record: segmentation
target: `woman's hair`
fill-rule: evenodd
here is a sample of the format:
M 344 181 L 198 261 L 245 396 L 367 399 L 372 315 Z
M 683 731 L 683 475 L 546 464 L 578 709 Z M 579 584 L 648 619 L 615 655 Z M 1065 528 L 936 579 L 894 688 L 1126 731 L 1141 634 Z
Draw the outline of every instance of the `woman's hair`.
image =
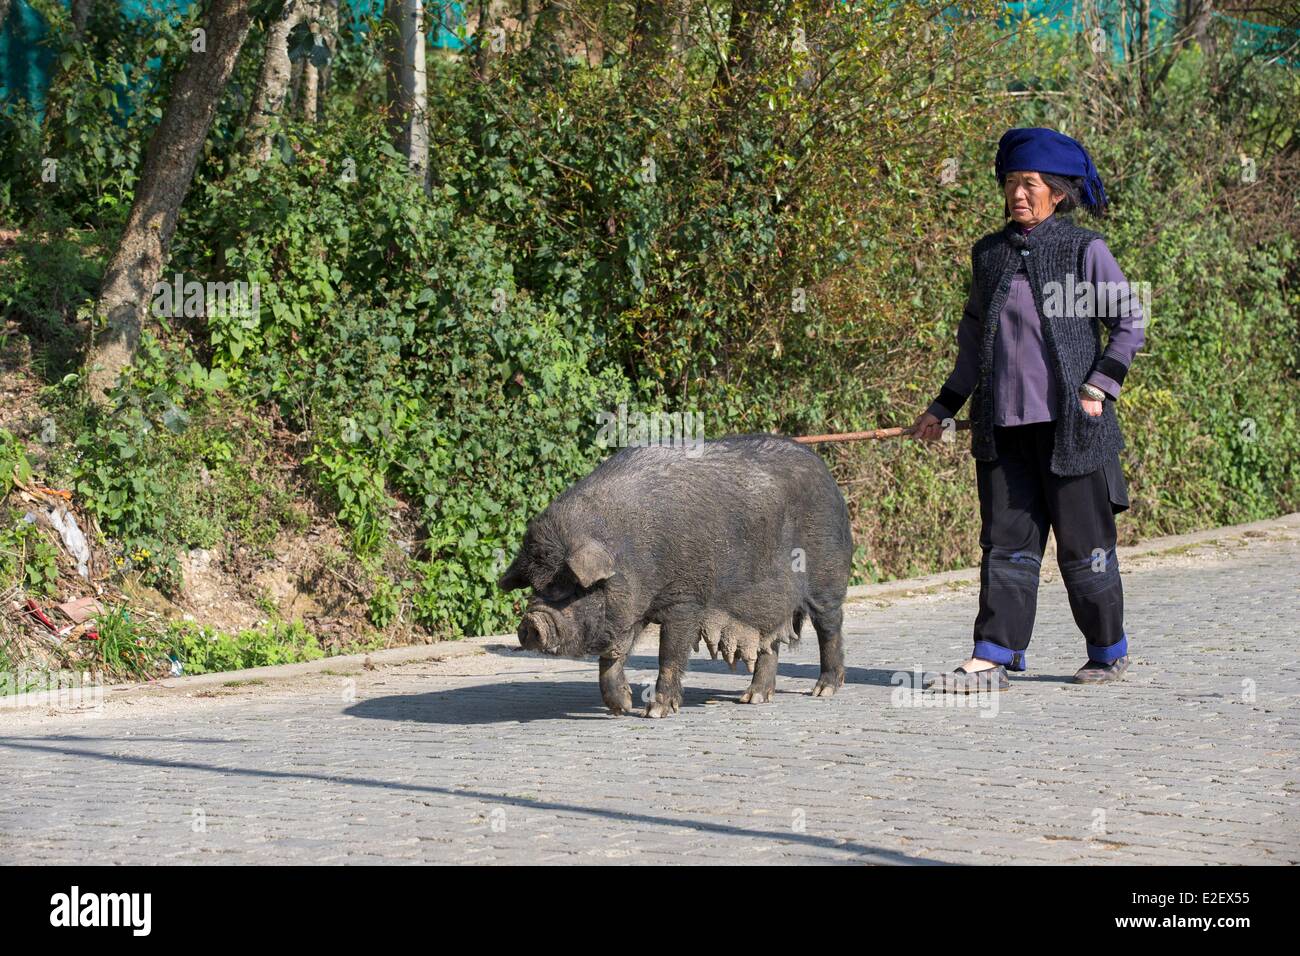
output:
M 1055 208 L 1056 214 L 1067 214 L 1078 208 L 1082 208 L 1095 218 L 1103 218 L 1107 215 L 1108 207 L 1104 201 L 1095 210 L 1083 205 L 1082 201 L 1084 178 L 1080 176 L 1066 176 L 1041 172 L 1040 177 L 1049 188 L 1063 193 L 1064 197 Z M 1004 218 L 1011 218 L 1009 206 L 1004 199 Z

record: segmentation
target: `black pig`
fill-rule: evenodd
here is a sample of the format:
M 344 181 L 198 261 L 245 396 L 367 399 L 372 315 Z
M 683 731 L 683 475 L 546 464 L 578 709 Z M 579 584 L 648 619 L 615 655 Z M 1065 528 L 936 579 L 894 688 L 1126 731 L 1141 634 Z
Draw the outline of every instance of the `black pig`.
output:
M 715 658 L 720 653 L 732 667 L 741 658 L 754 673 L 742 703 L 770 702 L 775 689 L 779 643 L 797 641 L 806 615 L 811 618 L 819 640 L 820 674 L 812 696 L 831 697 L 843 684 L 842 608 L 851 567 L 853 545 L 844 497 L 820 456 L 803 445 L 772 435 L 743 435 L 681 447 L 646 446 L 622 449 L 555 499 L 528 527 L 518 554 L 498 582 L 503 591 L 533 587 L 518 632 L 521 647 L 566 656 L 599 655 L 602 700 L 614 715 L 632 711 L 632 696 L 623 665 L 637 635 L 650 623 L 660 624 L 659 676 L 646 716 L 659 718 L 678 711 L 690 653 L 703 639 Z

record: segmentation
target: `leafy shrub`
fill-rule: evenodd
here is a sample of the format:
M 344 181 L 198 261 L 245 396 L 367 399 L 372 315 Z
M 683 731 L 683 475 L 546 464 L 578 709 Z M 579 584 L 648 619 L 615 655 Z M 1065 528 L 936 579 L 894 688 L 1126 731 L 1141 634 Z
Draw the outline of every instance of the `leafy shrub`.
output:
M 618 368 L 596 369 L 591 330 L 578 334 L 559 312 L 517 287 L 506 249 L 445 190 L 426 195 L 409 181 L 378 125 L 318 128 L 312 161 L 234 173 L 231 184 L 210 190 L 206 230 L 241 239 L 224 252 L 225 273 L 260 284 L 261 308 L 257 319 L 216 317 L 209 322 L 217 361 L 235 389 L 254 401 L 270 400 L 312 437 L 312 450 L 305 460 L 362 554 L 378 558 L 389 541 L 392 511 L 410 508 L 420 532 L 412 617 L 436 633 L 459 633 L 501 627 L 512 601 L 494 590 L 504 555 L 521 537 L 526 519 L 596 460 L 597 412 L 625 399 L 629 391 Z M 394 617 L 392 587 L 379 594 L 371 610 L 378 620 Z M 351 156 L 371 158 L 356 164 L 356 182 L 336 174 Z
M 226 378 L 220 369 L 209 372 L 191 361 L 177 361 L 177 354 L 150 339 L 144 343 L 137 371 L 118 391 L 114 409 L 105 413 L 79 400 L 74 379 L 63 390 L 60 433 L 74 436 L 60 451 L 55 467 L 117 545 L 116 568 L 140 572 L 145 582 L 173 591 L 179 584 L 178 550 L 213 547 L 232 539 L 265 550 L 282 527 L 301 525 L 301 511 L 294 507 L 293 492 L 267 461 L 269 450 L 268 423 L 223 393 Z
M 16 514 L 12 514 L 8 524 L 0 528 L 0 587 L 7 589 L 18 586 L 38 595 L 54 594 L 59 572 L 57 548 L 35 526 Z
M 187 674 L 192 675 L 314 660 L 324 657 L 324 653 L 314 635 L 307 631 L 301 621 L 288 622 L 272 622 L 258 628 L 242 630 L 234 634 L 226 634 L 198 625 L 174 624 L 169 639 Z

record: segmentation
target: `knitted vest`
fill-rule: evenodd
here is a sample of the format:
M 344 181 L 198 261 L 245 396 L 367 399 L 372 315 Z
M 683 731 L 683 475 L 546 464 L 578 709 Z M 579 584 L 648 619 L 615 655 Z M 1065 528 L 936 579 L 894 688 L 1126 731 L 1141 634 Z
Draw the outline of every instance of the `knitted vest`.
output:
M 993 363 L 999 320 L 1015 272 L 1024 261 L 1059 397 L 1051 471 L 1062 476 L 1087 474 L 1101 467 L 1124 446 L 1112 399 L 1105 399 L 1101 416 L 1093 417 L 1083 411 L 1076 395 L 1103 353 L 1100 320 L 1082 303 L 1068 303 L 1069 307 L 1052 309 L 1065 315 L 1050 315 L 1044 304 L 1044 288 L 1054 281 L 1068 291 L 1068 275 L 1073 274 L 1076 287 L 1085 280 L 1085 249 L 1100 234 L 1076 225 L 1069 219 L 1053 214 L 1025 236 L 1014 223 L 977 241 L 972 250 L 972 263 L 979 314 L 983 316 L 979 378 L 972 395 L 972 455 L 979 460 L 995 461 Z M 1066 296 L 1058 294 L 1054 301 L 1062 303 Z

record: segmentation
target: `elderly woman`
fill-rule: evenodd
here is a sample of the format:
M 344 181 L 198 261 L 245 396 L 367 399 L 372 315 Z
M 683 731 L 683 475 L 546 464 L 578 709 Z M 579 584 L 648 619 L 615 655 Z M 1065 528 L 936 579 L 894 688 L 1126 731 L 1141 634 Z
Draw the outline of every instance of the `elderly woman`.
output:
M 981 514 L 981 583 L 972 657 L 952 672 L 932 676 L 926 686 L 952 693 L 1007 689 L 1007 671 L 1024 671 L 1036 612 L 1039 571 L 1049 526 L 1054 530 L 1059 564 L 1075 622 L 1085 636 L 1088 660 L 1073 677 L 1082 684 L 1120 679 L 1129 663 L 1121 580 L 1117 564 L 1115 515 L 1129 506 L 1118 455 L 1124 445 L 1114 407 L 1130 363 L 1143 342 L 1145 320 L 1101 234 L 1076 225 L 1066 214 L 1081 206 L 1097 219 L 1105 215 L 1107 203 L 1101 180 L 1086 149 L 1077 141 L 1049 128 L 1008 129 L 1000 142 L 994 166 L 1011 222 L 973 245 L 971 290 L 957 334 L 959 349 L 955 368 L 934 402 L 915 421 L 913 437 L 934 441 L 973 394 L 970 416 Z M 1101 327 L 1109 334 L 1103 350 Z

